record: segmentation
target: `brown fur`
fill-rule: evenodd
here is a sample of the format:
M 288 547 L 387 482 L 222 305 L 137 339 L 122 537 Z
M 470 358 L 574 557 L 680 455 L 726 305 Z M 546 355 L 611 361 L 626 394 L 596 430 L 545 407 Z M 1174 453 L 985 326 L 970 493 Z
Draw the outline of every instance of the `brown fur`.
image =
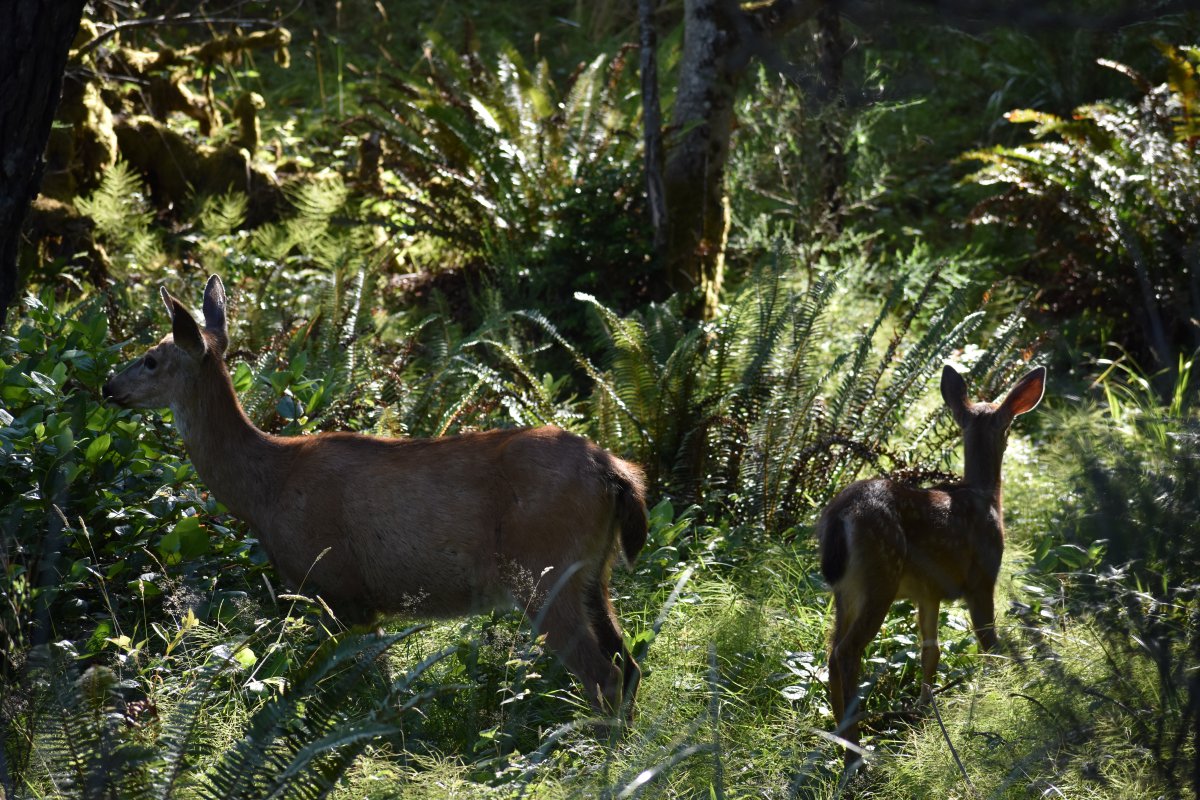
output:
M 994 628 L 993 595 L 1004 547 L 1001 489 L 1001 464 L 1009 426 L 1016 415 L 1030 411 L 1041 401 L 1046 371 L 1040 367 L 1019 380 L 1002 404 L 967 403 L 966 386 L 958 372 L 947 366 L 942 375 L 942 395 L 964 435 L 964 482 L 920 490 L 882 478 L 856 482 L 839 493 L 822 514 L 817 526 L 822 572 L 834 591 L 835 619 L 829 658 L 829 688 L 840 735 L 852 744 L 858 744 L 859 668 L 863 652 L 880 628 L 894 599 L 907 597 L 916 603 L 922 642 L 923 698 L 931 693 L 939 656 L 937 639 L 940 601 L 964 597 L 982 650 L 993 650 L 998 643 Z M 856 750 L 846 750 L 847 767 L 859 759 Z
M 205 290 L 203 331 L 180 303 L 163 292 L 173 319 L 173 332 L 104 386 L 104 394 L 123 406 L 170 407 L 196 470 L 217 498 L 256 531 L 274 566 L 289 584 L 321 595 L 340 619 L 350 624 L 369 623 L 379 614 L 460 615 L 516 603 L 545 632 L 549 644 L 583 683 L 589 701 L 609 712 L 632 702 L 640 672 L 626 646 L 609 598 L 608 579 L 619 548 L 631 564 L 647 538 L 647 520 L 641 471 L 581 437 L 553 427 L 483 432 L 435 439 L 386 439 L 339 431 L 308 437 L 278 437 L 262 432 L 249 421 L 238 401 L 222 357 L 227 343 L 224 291 L 215 275 Z

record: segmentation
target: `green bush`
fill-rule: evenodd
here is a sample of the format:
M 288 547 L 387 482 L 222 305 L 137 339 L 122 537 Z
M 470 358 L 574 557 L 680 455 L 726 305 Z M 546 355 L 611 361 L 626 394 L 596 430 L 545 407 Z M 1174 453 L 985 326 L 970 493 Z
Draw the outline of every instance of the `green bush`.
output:
M 1005 190 L 978 205 L 973 216 L 976 223 L 1001 222 L 1027 230 L 1038 255 L 1027 262 L 1022 277 L 1042 289 L 1041 308 L 1055 318 L 1079 318 L 1081 325 L 1099 328 L 1086 334 L 1092 341 L 1113 338 L 1160 368 L 1169 367 L 1175 351 L 1200 347 L 1200 294 L 1195 281 L 1200 243 L 1200 206 L 1195 189 L 1200 177 L 1196 146 L 1200 138 L 1200 49 L 1158 45 L 1166 62 L 1166 80 L 1158 85 L 1124 65 L 1102 60 L 1098 63 L 1126 75 L 1136 85 L 1140 100 L 1099 102 L 1076 107 L 1070 118 L 1028 109 L 1012 111 L 1006 117 L 1014 124 L 1034 123 L 1034 141 L 1015 147 L 998 146 L 965 154 L 964 158 L 985 163 L 968 181 Z
M 475 53 L 460 54 L 433 36 L 427 46 L 426 70 L 394 80 L 390 89 L 370 99 L 387 111 L 375 120 L 384 134 L 384 210 L 399 227 L 396 243 L 403 258 L 430 272 L 452 267 L 483 275 L 503 293 L 507 307 L 536 306 L 568 320 L 574 311 L 560 302 L 575 290 L 601 295 L 605 302 L 625 309 L 656 295 L 651 273 L 648 215 L 644 207 L 638 139 L 626 130 L 638 109 L 628 100 L 625 52 L 580 65 L 562 85 L 556 85 L 545 60 L 529 69 L 514 48 L 503 49 L 492 68 Z M 574 334 L 580 321 L 564 324 Z
M 111 345 L 101 295 L 61 310 L 48 293 L 27 300 L 25 315 L 14 334 L 0 337 L 0 522 L 5 603 L 0 612 L 0 634 L 6 678 L 15 677 L 13 660 L 30 644 L 64 637 L 76 641 L 80 658 L 115 649 L 113 639 L 124 635 L 135 641 L 152 636 L 143 622 L 148 608 L 166 608 L 180 614 L 192 605 L 215 616 L 231 591 L 244 593 L 245 584 L 234 576 L 256 568 L 249 547 L 213 499 L 195 490 L 193 468 L 179 457 L 172 430 L 152 414 L 146 419 L 101 400 L 99 388 L 110 371 L 121 362 L 120 345 Z M 185 578 L 192 588 L 184 591 L 179 582 Z

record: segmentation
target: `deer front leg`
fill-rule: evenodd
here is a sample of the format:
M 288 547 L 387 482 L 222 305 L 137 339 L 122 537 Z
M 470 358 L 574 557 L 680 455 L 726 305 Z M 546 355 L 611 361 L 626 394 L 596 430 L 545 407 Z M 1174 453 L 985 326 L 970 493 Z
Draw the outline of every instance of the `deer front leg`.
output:
M 940 654 L 938 640 L 939 616 L 940 602 L 936 599 L 923 599 L 918 602 L 918 624 L 921 642 L 922 687 L 921 692 L 921 703 L 927 703 L 931 700 Z

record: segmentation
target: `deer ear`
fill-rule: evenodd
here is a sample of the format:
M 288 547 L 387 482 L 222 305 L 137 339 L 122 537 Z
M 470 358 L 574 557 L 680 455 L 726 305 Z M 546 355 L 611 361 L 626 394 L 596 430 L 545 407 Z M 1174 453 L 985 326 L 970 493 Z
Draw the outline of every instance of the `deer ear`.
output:
M 160 285 L 160 295 L 168 312 L 169 317 L 173 319 L 174 311 L 173 304 L 175 301 L 164 285 Z
M 1023 377 L 1010 391 L 1001 405 L 1001 410 L 1012 417 L 1029 412 L 1036 408 L 1043 396 L 1047 372 L 1045 367 L 1038 367 Z
M 168 295 L 170 302 L 173 338 L 175 344 L 195 359 L 200 360 L 205 356 L 207 349 L 204 338 L 197 324 L 187 309 L 178 301 Z
M 966 383 L 960 374 L 951 366 L 944 365 L 940 387 L 943 399 L 955 420 L 961 427 L 966 422 L 968 400 Z
M 226 316 L 226 298 L 222 282 L 218 276 L 214 274 L 208 279 L 203 298 L 203 312 L 205 323 L 205 328 L 214 335 L 223 355 L 228 345 L 227 323 Z

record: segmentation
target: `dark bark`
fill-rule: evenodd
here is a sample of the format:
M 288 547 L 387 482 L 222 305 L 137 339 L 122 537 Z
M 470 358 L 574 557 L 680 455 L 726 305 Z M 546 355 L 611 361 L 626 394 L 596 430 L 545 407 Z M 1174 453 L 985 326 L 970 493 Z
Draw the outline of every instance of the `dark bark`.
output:
M 820 80 L 816 97 L 821 105 L 822 122 L 820 128 L 822 155 L 821 195 L 825 203 L 829 226 L 835 232 L 840 231 L 843 206 L 841 189 L 845 185 L 847 170 L 845 151 L 844 112 L 846 106 L 842 89 L 846 45 L 843 40 L 838 0 L 823 0 L 816 16 L 818 35 Z
M 11 0 L 0 5 L 0 325 L 4 322 L 9 307 L 15 298 L 18 284 L 17 255 L 21 229 L 28 208 L 37 193 L 43 170 L 43 155 L 60 95 L 70 45 L 78 29 L 84 4 L 83 0 Z
M 669 284 L 674 291 L 690 293 L 689 315 L 708 319 L 715 312 L 722 276 L 728 214 L 725 201 L 724 176 L 733 124 L 733 106 L 740 65 L 734 65 L 739 9 L 736 0 L 686 0 L 683 51 L 664 175 L 664 184 L 668 212 L 666 269 Z
M 655 0 L 639 0 L 638 5 L 640 36 L 640 75 L 644 123 L 644 141 L 648 204 L 650 208 L 655 256 L 662 260 L 665 256 L 667 221 L 667 210 L 663 180 L 662 116 L 657 73 L 657 32 L 654 18 Z
M 724 269 L 724 258 L 729 219 L 724 180 L 734 122 L 734 104 L 738 81 L 753 57 L 769 48 L 770 41 L 815 14 L 819 0 L 778 0 L 745 12 L 736 0 L 685 0 L 684 41 L 664 172 L 667 218 L 666 271 L 671 289 L 692 294 L 685 310 L 692 317 L 710 318 L 716 310 Z

